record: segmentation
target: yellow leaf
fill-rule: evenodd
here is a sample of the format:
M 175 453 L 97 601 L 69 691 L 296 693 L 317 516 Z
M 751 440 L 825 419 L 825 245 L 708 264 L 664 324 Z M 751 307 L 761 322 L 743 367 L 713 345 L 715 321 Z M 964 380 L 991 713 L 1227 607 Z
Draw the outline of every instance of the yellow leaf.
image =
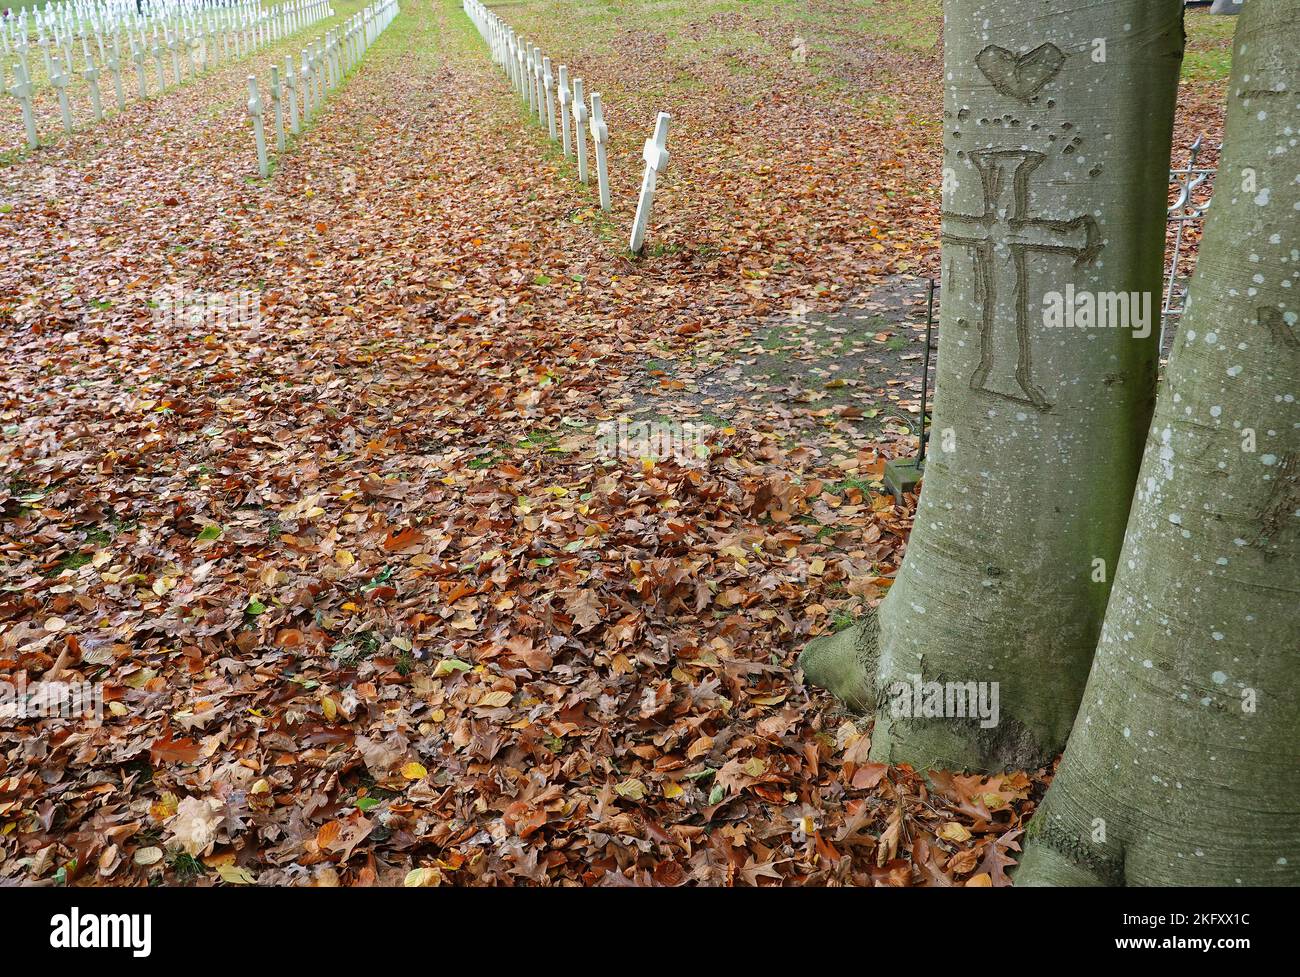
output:
M 499 707 L 508 705 L 513 695 L 509 691 L 499 690 L 485 694 L 476 705 L 488 707 Z
M 437 868 L 425 867 L 412 870 L 406 876 L 403 883 L 405 887 L 436 887 L 440 885 L 441 879 L 441 873 Z
M 355 557 L 351 552 L 345 549 L 335 550 L 334 559 L 338 566 L 345 569 L 351 566 L 355 563 Z
M 156 864 L 163 859 L 164 854 L 161 848 L 152 846 L 138 849 L 134 854 L 133 859 L 135 864 L 142 866 L 148 866 Z
M 421 764 L 417 762 L 409 762 L 401 768 L 402 776 L 409 780 L 419 780 L 425 778 L 428 773 L 427 769 Z
M 950 822 L 943 825 L 937 833 L 939 837 L 952 842 L 963 842 L 967 840 L 971 837 L 971 832 L 964 826 L 956 822 Z
M 161 822 L 176 814 L 179 806 L 179 798 L 173 793 L 169 791 L 163 794 L 161 798 L 153 803 L 150 808 L 150 815 L 156 821 Z
M 247 869 L 230 864 L 224 864 L 217 867 L 217 871 L 222 880 L 230 884 L 241 885 L 253 884 L 256 880 Z
M 337 705 L 331 697 L 322 695 L 320 698 L 320 702 L 325 719 L 330 722 L 334 721 L 337 715 Z
M 639 779 L 634 778 L 630 778 L 615 786 L 615 790 L 620 796 L 635 801 L 641 801 L 645 796 L 646 791 L 645 786 Z
M 992 883 L 991 876 L 987 873 L 980 873 L 971 877 L 965 884 L 966 887 L 992 887 Z
M 675 782 L 668 782 L 663 788 L 663 796 L 667 799 L 673 799 L 683 795 L 685 792 L 683 788 Z

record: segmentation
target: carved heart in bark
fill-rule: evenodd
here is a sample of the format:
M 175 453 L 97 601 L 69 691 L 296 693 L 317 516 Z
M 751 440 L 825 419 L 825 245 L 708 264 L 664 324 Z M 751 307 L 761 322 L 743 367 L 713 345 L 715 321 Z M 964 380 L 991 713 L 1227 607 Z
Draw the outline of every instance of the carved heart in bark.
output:
M 1049 41 L 1020 56 L 1006 49 L 993 44 L 980 51 L 976 58 L 976 64 L 995 89 L 1004 94 L 1026 101 L 1040 90 L 1060 72 L 1065 60 L 1063 52 Z

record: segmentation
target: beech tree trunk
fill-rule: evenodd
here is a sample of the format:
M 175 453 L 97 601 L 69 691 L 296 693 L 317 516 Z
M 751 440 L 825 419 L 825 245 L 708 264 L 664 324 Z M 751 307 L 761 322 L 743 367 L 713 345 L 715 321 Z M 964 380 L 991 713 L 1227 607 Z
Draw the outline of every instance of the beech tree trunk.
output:
M 1300 588 L 1297 538 L 1300 362 L 1300 9 L 1295 0 L 1249 0 L 1237 27 L 1223 155 L 1189 300 L 1151 428 L 1120 565 L 1085 695 L 1058 774 L 1032 824 L 1016 884 L 1295 884 L 1300 882 L 1300 674 L 1295 627 Z
M 1024 768 L 1047 762 L 1063 747 L 1082 693 L 1104 612 L 1154 399 L 1168 163 L 1183 39 L 1181 0 L 948 0 L 945 4 L 945 130 L 941 331 L 931 445 L 915 523 L 896 582 L 875 615 L 849 631 L 811 643 L 801 658 L 807 679 L 860 708 L 876 707 L 873 758 L 928 768 Z M 894 715 L 896 683 L 913 684 L 921 681 L 998 683 L 1000 716 L 991 729 L 968 717 Z M 1043 313 L 1078 295 L 1093 303 L 1121 293 L 1138 296 L 1130 321 L 1103 328 L 1050 327 Z M 1143 296 L 1149 305 L 1145 324 L 1139 321 Z

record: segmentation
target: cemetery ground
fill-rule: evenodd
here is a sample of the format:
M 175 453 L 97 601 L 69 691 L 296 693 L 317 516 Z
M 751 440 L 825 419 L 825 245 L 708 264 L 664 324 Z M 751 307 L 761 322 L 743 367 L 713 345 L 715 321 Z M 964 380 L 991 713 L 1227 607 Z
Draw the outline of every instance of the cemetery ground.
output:
M 16 106 L 6 102 L 0 182 L 0 520 L 0 672 L 34 681 L 91 682 L 103 696 L 103 724 L 0 722 L 0 879 L 48 884 L 778 884 L 1001 885 L 1051 770 L 932 778 L 866 761 L 870 728 L 801 684 L 794 657 L 810 637 L 844 626 L 889 588 L 916 504 L 882 492 L 884 462 L 915 450 L 909 426 L 919 424 L 926 278 L 937 274 L 941 90 L 938 2 L 499 3 L 491 7 L 605 97 L 614 205 L 608 214 L 512 93 L 456 0 L 404 0 L 401 13 L 307 128 L 258 179 L 243 79 L 297 48 L 292 39 L 26 152 Z M 1174 158 L 1202 131 L 1217 144 L 1228 40 L 1217 23 L 1194 17 Z M 705 447 L 678 458 L 605 457 L 600 423 L 626 418 L 708 426 Z M 661 109 L 674 118 L 646 253 L 626 253 L 643 142 Z M 157 313 L 162 289 L 257 294 L 255 317 L 184 322 Z M 335 0 L 336 22 L 362 4 Z

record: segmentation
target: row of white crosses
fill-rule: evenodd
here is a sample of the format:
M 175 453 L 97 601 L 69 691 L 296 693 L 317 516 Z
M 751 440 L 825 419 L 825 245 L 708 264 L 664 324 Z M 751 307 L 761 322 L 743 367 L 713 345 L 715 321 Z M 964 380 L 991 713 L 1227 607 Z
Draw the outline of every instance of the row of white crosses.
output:
M 328 94 L 339 86 L 359 63 L 365 52 L 400 12 L 397 0 L 378 0 L 363 10 L 353 15 L 339 28 L 328 31 L 301 51 L 301 67 L 296 66 L 293 56 L 285 55 L 282 75 L 278 65 L 270 67 L 270 91 L 277 152 L 284 153 L 288 134 L 297 135 L 321 108 Z M 261 97 L 257 77 L 250 74 L 247 78 L 248 97 L 247 110 L 252 122 L 260 178 L 267 178 L 271 170 L 268 157 L 266 107 Z
M 46 80 L 53 76 L 53 59 L 61 59 L 63 71 L 74 74 L 93 67 L 92 38 L 101 64 L 106 56 L 106 40 L 128 41 L 137 37 L 147 50 L 149 35 L 166 49 L 190 47 L 204 64 L 245 55 L 285 35 L 305 28 L 331 14 L 327 0 L 291 0 L 273 9 L 263 9 L 261 0 L 235 0 L 222 4 L 206 4 L 199 0 L 157 0 L 137 11 L 134 6 L 120 7 L 120 0 L 85 5 L 79 0 L 74 4 L 51 5 L 34 16 L 35 37 L 31 37 L 24 10 L 13 22 L 12 39 L 7 31 L 0 30 L 6 60 L 17 60 L 34 83 L 38 74 L 32 70 L 32 48 L 38 49 Z M 80 69 L 75 62 L 78 53 L 84 58 Z
M 73 68 L 72 26 L 57 34 L 58 16 L 37 23 L 55 25 L 50 43 L 42 46 L 47 78 L 57 95 L 63 131 L 70 133 L 74 126 L 67 86 L 77 74 L 86 82 L 94 121 L 102 121 L 104 113 L 101 78 L 108 73 L 119 112 L 125 109 L 127 95 L 122 75 L 129 70 L 125 51 L 135 66 L 136 90 L 140 99 L 149 97 L 149 62 L 152 58 L 158 94 L 169 88 L 167 65 L 171 67 L 171 84 L 175 86 L 226 59 L 236 60 L 335 14 L 328 0 L 290 0 L 268 11 L 257 1 L 204 10 L 197 8 L 154 19 L 150 36 L 148 18 L 131 11 L 117 20 L 95 19 L 80 11 L 77 20 L 69 18 L 64 22 L 83 24 L 79 37 L 85 68 Z M 0 86 L 20 104 L 28 148 L 37 148 L 39 141 L 32 100 L 37 90 L 29 66 L 25 35 L 12 48 L 18 59 L 13 65 L 14 84 L 7 86 L 7 74 L 0 62 Z
M 551 139 L 560 141 L 566 158 L 576 151 L 578 178 L 584 184 L 589 183 L 586 135 L 590 132 L 595 152 L 600 207 L 605 211 L 611 210 L 607 157 L 609 138 L 600 92 L 592 92 L 590 112 L 585 104 L 583 78 L 573 77 L 571 89 L 567 65 L 562 65 L 553 73 L 551 59 L 543 54 L 538 46 L 519 36 L 497 15 L 486 8 L 480 0 L 462 0 L 463 8 L 487 43 L 494 62 L 500 65 L 514 88 L 527 103 L 530 111 L 548 130 Z M 644 247 L 658 176 L 668 164 L 669 154 L 666 148 L 670 118 L 669 113 L 659 112 L 653 136 L 646 141 L 643 152 L 646 167 L 629 242 L 631 252 L 640 253 Z

